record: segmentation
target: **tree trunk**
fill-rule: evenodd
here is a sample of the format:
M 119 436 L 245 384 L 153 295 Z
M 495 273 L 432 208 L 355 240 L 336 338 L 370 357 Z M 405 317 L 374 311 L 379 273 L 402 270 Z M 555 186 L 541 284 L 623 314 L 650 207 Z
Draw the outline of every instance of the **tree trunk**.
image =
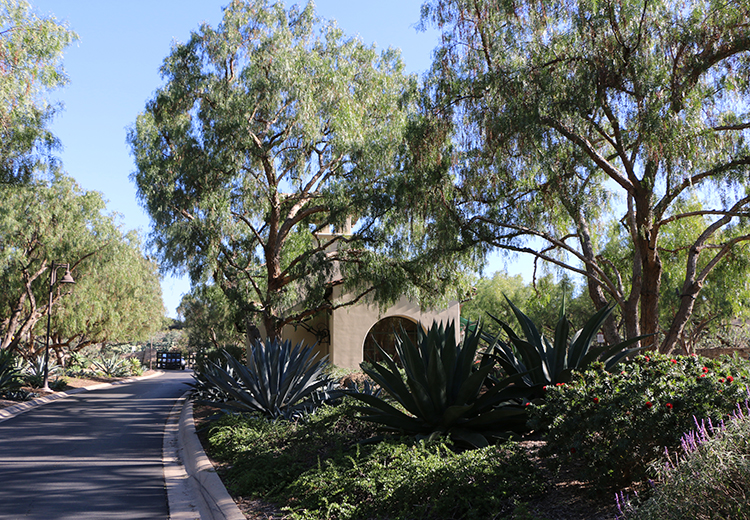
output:
M 636 251 L 640 256 L 642 283 L 640 294 L 640 334 L 647 335 L 653 335 L 649 341 L 655 341 L 655 336 L 659 330 L 659 321 L 658 308 L 662 269 L 662 264 L 657 249 L 658 235 L 653 226 L 653 214 L 651 202 L 651 193 L 649 189 L 643 189 L 634 197 L 635 203 L 635 222 L 636 226 L 635 241 Z

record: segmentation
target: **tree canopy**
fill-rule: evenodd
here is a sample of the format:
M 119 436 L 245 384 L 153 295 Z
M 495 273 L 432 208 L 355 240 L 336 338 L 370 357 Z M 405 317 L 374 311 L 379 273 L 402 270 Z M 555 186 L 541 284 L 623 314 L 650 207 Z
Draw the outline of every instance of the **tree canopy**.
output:
M 53 287 L 51 347 L 60 356 L 90 344 L 108 341 L 129 341 L 144 337 L 160 326 L 165 313 L 156 265 L 143 256 L 139 238 L 134 233 L 122 234 L 112 217 L 104 214 L 105 204 L 99 193 L 82 191 L 72 178 L 58 174 L 50 181 L 33 180 L 27 185 L 7 186 L 0 190 L 0 278 L 3 290 L 0 294 L 0 348 L 16 350 L 26 357 L 34 357 L 43 346 L 46 333 L 44 318 L 49 311 L 49 279 L 52 263 L 69 263 L 75 284 L 57 284 Z
M 50 91 L 66 84 L 67 78 L 61 63 L 64 49 L 77 39 L 77 35 L 64 24 L 60 24 L 53 17 L 41 18 L 34 14 L 29 3 L 23 0 L 0 0 L 0 183 L 27 182 L 41 167 L 53 165 L 56 161 L 50 153 L 59 146 L 58 139 L 49 131 L 48 126 L 59 107 L 49 102 L 47 96 Z
M 431 101 L 425 118 L 439 134 L 450 128 L 450 141 L 433 140 L 449 157 L 442 172 L 450 181 L 443 198 L 443 216 L 454 225 L 464 244 L 476 243 L 531 255 L 584 276 L 593 302 L 600 309 L 611 299 L 620 306 L 626 337 L 662 332 L 661 350 L 670 351 L 678 342 L 702 289 L 711 283 L 717 267 L 737 256 L 741 244 L 749 239 L 747 220 L 750 198 L 746 190 L 750 155 L 747 144 L 750 49 L 750 2 L 719 2 L 712 0 L 581 0 L 572 2 L 475 0 L 429 0 L 423 7 L 423 24 L 433 24 L 444 31 L 427 86 Z M 674 312 L 669 323 L 659 326 L 661 289 L 667 261 L 677 300 L 671 303 Z M 613 224 L 623 231 L 617 233 L 632 253 L 630 261 L 617 265 L 607 246 Z M 701 228 L 686 234 L 670 231 L 699 216 Z M 603 331 L 611 343 L 620 339 L 615 322 L 610 320 Z M 697 198 L 699 208 L 686 203 Z
M 313 314 L 367 299 L 384 303 L 406 293 L 422 301 L 449 296 L 457 268 L 455 262 L 436 263 L 425 269 L 418 242 L 403 238 L 421 235 L 422 227 L 404 221 L 399 195 L 404 186 L 399 167 L 415 78 L 406 76 L 398 52 L 391 49 L 379 53 L 356 38 L 349 38 L 333 23 L 324 23 L 315 16 L 313 5 L 285 10 L 282 4 L 257 0 L 230 2 L 217 29 L 204 24 L 185 44 L 176 45 L 160 69 L 166 84 L 158 90 L 128 134 L 137 167 L 133 175 L 139 197 L 153 220 L 152 240 L 166 268 L 188 271 L 194 283 L 214 282 L 245 316 L 258 319 L 268 335 L 276 335 L 284 325 L 298 322 Z

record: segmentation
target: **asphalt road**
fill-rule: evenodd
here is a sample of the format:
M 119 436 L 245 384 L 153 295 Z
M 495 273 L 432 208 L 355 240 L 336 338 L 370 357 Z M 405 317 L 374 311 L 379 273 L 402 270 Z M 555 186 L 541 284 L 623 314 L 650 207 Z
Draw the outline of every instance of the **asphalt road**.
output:
M 0 423 L 0 519 L 78 520 L 129 519 L 165 519 L 169 517 L 162 462 L 163 433 L 167 417 L 176 399 L 187 390 L 192 378 L 189 371 L 167 371 L 164 375 L 132 383 L 79 393 L 36 408 Z

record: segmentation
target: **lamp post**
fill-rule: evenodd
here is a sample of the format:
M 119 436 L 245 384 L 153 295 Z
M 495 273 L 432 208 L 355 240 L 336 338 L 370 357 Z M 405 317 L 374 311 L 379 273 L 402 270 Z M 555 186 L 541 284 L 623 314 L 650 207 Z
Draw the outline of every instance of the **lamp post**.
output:
M 56 271 L 60 268 L 65 268 L 66 270 L 65 274 L 59 283 L 75 283 L 75 282 L 71 275 L 68 263 L 63 263 L 57 264 L 53 261 L 51 268 L 49 291 L 48 316 L 47 331 L 45 350 L 43 376 L 43 386 L 42 391 L 47 392 L 51 392 L 49 385 L 48 365 L 49 357 L 50 333 L 51 319 L 51 315 L 53 299 L 53 286 L 56 281 Z

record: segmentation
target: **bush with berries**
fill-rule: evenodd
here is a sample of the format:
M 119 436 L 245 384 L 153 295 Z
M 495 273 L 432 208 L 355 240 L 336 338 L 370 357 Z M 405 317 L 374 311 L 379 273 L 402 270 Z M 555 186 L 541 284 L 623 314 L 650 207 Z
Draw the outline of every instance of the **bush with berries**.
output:
M 547 387 L 543 403 L 529 407 L 531 427 L 546 432 L 547 443 L 543 454 L 550 456 L 557 465 L 570 464 L 581 472 L 581 476 L 603 487 L 627 485 L 647 478 L 649 464 L 664 454 L 665 450 L 679 448 L 682 435 L 696 426 L 696 420 L 709 419 L 718 421 L 732 413 L 737 403 L 746 400 L 750 373 L 747 362 L 736 357 L 713 360 L 695 356 L 671 357 L 649 352 L 621 365 L 621 371 L 609 373 L 600 365 L 573 375 L 570 383 Z

